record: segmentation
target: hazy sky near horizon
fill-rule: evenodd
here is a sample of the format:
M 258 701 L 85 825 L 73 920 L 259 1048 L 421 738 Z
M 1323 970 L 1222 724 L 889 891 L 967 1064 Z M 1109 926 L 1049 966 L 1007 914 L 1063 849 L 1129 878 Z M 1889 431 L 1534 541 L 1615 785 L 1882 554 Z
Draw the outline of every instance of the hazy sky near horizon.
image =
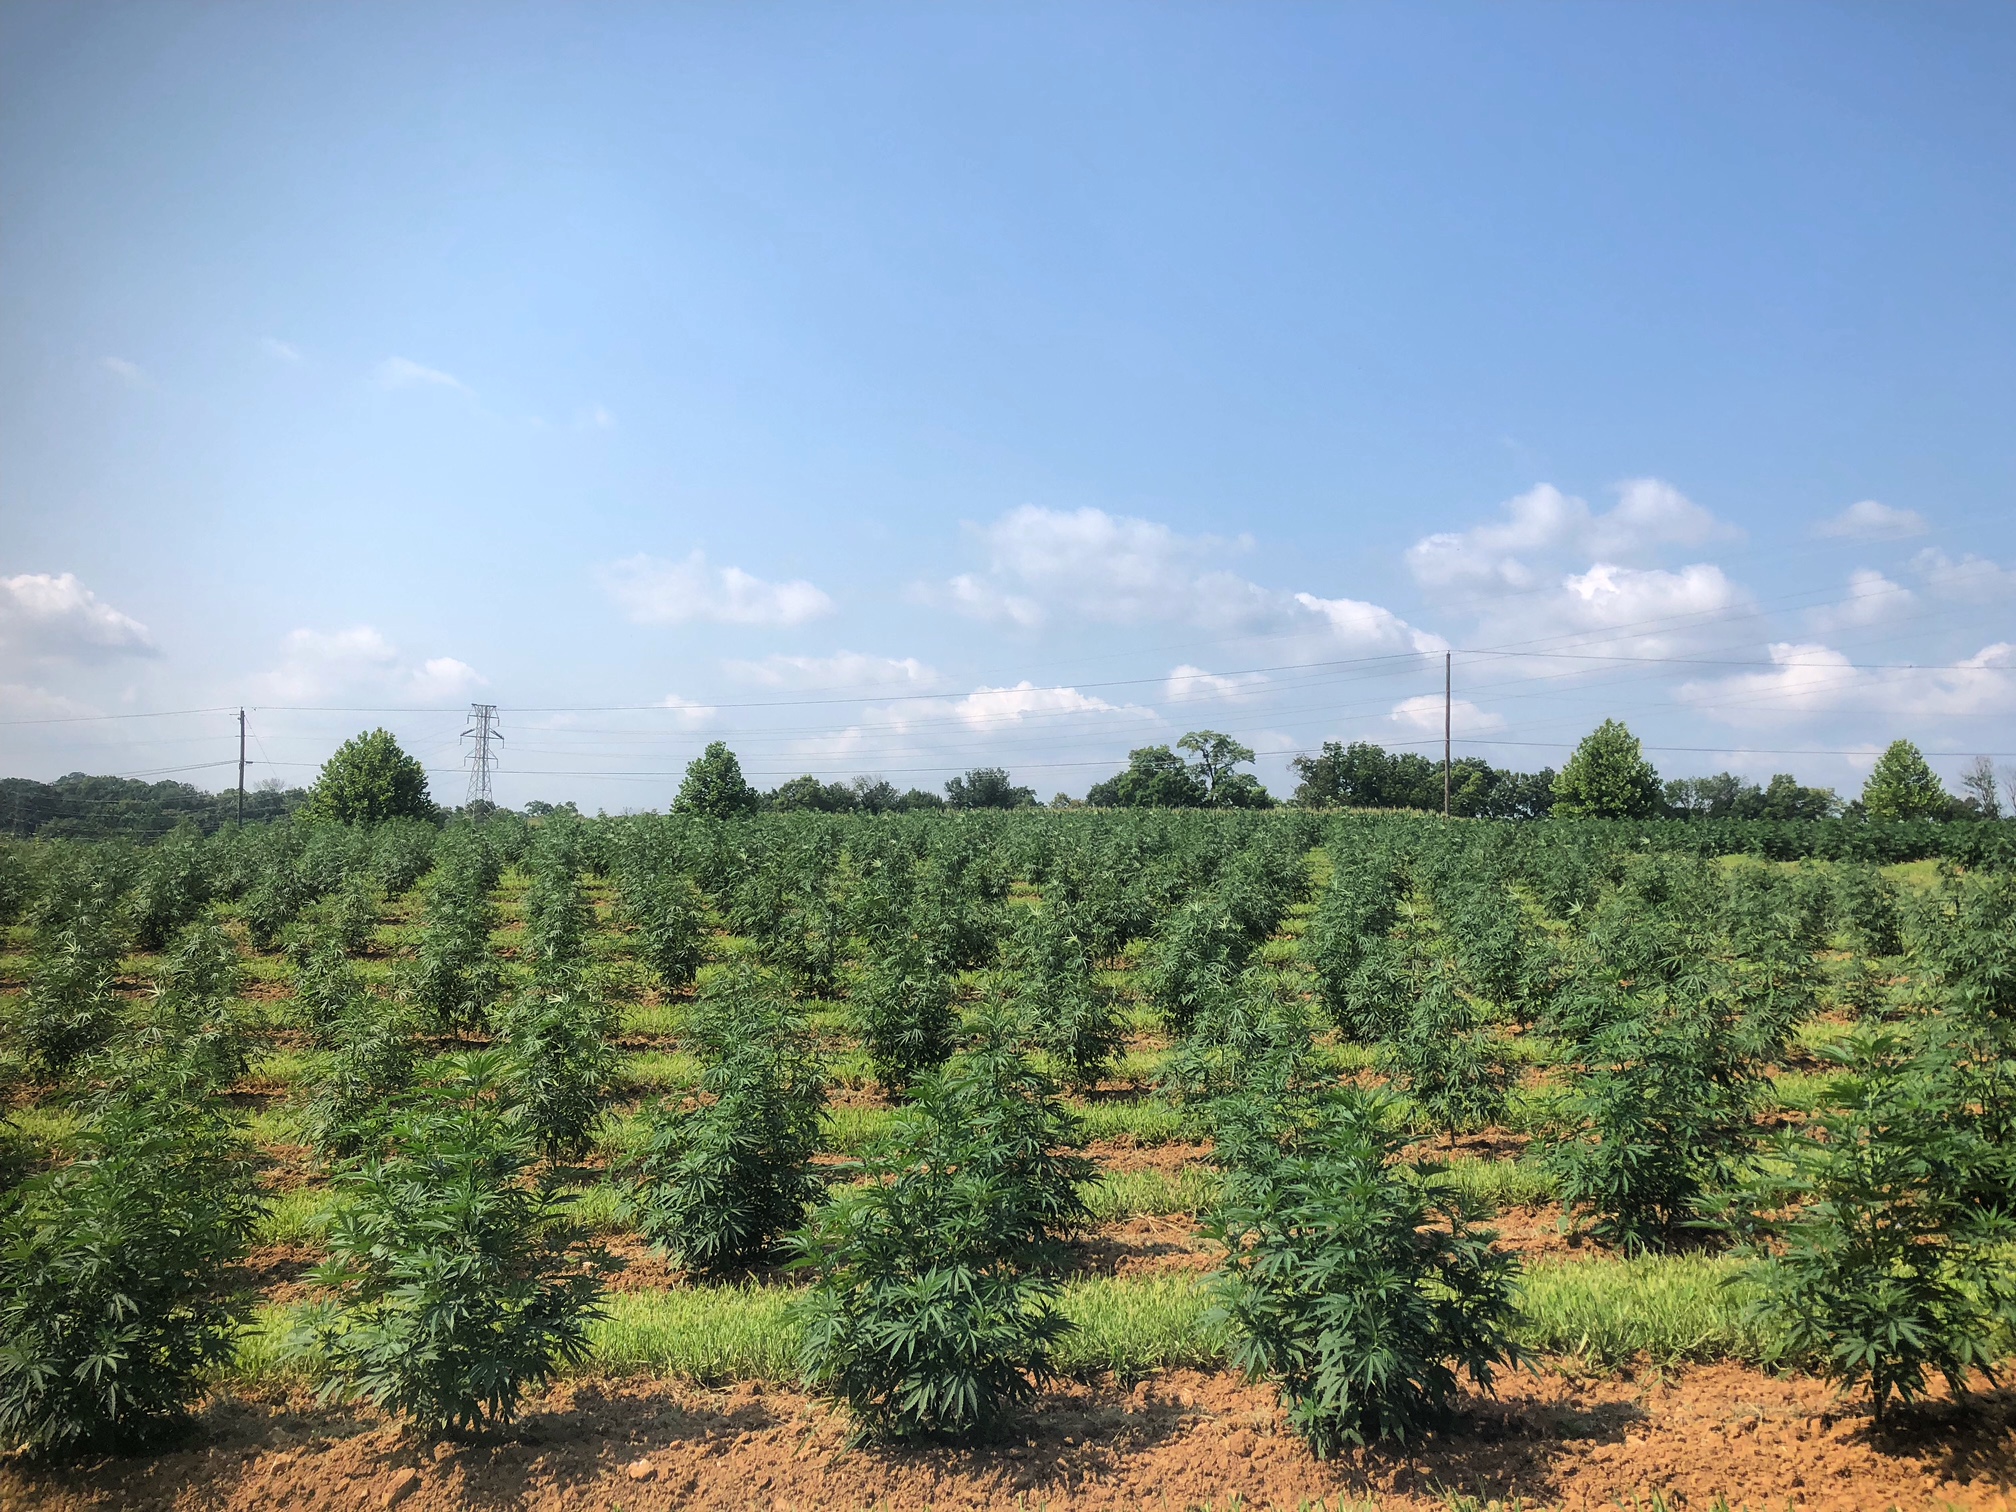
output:
M 1950 778 L 1973 751 L 2016 759 L 2016 11 L 2005 5 L 1213 5 L 29 4 L 0 2 L 0 774 L 163 773 L 218 788 L 233 780 L 237 707 L 251 708 L 253 777 L 304 783 L 341 737 L 383 723 L 435 768 L 436 796 L 455 802 L 468 703 L 503 707 L 502 800 L 662 807 L 697 748 L 724 737 L 765 787 L 801 771 L 927 786 L 984 761 L 1039 790 L 1079 793 L 1139 747 L 1206 726 L 1239 734 L 1278 793 L 1291 755 L 1336 738 L 1440 750 L 1443 650 L 1453 649 L 1458 751 L 1537 768 L 1606 715 L 1629 721 L 1666 774 L 1785 771 L 1848 790 L 1888 739 L 1915 738 Z

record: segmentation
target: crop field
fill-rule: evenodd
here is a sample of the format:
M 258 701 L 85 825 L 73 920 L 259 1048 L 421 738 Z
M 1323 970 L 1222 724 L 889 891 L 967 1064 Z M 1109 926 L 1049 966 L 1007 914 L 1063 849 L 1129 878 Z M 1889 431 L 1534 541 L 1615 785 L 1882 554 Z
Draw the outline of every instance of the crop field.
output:
M 2002 1507 L 2016 1454 L 1998 1363 L 2016 1349 L 2016 882 L 2000 825 L 1516 823 L 1291 811 L 489 819 L 480 825 L 274 823 L 153 843 L 16 842 L 0 850 L 0 996 L 9 1115 L 0 1144 L 0 1506 L 1201 1507 Z

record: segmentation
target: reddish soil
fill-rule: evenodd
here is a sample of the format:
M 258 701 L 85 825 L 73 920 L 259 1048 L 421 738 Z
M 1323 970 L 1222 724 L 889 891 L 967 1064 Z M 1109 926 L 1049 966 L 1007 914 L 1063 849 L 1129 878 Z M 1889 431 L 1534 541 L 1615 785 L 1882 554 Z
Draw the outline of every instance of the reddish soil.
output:
M 1217 1267 L 1221 1250 L 1201 1237 L 1193 1220 L 1186 1216 L 1139 1216 L 1098 1227 L 1071 1246 L 1076 1274 L 1136 1277 L 1175 1271 L 1200 1274 Z
M 1208 1165 L 1212 1146 L 1207 1143 L 1173 1143 L 1141 1146 L 1131 1142 L 1102 1140 L 1088 1143 L 1083 1152 L 1104 1170 L 1123 1172 L 1153 1170 L 1175 1175 L 1192 1166 Z
M 727 1508 L 805 1509 L 966 1507 L 1145 1508 L 1310 1507 L 1446 1508 L 1450 1492 L 1588 1512 L 1645 1505 L 1656 1492 L 1674 1509 L 1707 1509 L 1722 1495 L 1733 1508 L 1876 1512 L 1880 1509 L 2008 1508 L 2016 1454 L 2016 1395 L 2001 1393 L 1959 1407 L 1942 1403 L 1879 1437 L 1860 1414 L 1838 1415 L 1824 1386 L 1716 1366 L 1673 1376 L 1579 1381 L 1552 1374 L 1505 1377 L 1497 1399 L 1470 1399 L 1455 1426 L 1406 1450 L 1360 1450 L 1321 1464 L 1287 1430 L 1271 1391 L 1222 1377 L 1177 1372 L 1125 1391 L 1111 1384 L 1053 1391 L 1007 1441 L 969 1449 L 848 1449 L 844 1415 L 796 1395 L 744 1387 L 718 1392 L 632 1381 L 571 1383 L 540 1399 L 513 1435 L 464 1444 L 421 1442 L 371 1411 L 314 1406 L 307 1398 L 213 1401 L 184 1442 L 152 1456 L 108 1459 L 67 1469 L 0 1463 L 0 1508 L 248 1509 L 331 1507 L 622 1509 Z

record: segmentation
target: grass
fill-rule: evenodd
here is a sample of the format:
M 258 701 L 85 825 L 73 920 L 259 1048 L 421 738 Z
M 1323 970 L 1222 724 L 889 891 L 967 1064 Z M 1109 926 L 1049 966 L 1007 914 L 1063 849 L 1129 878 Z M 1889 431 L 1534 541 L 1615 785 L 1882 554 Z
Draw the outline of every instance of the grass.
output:
M 1156 1099 L 1092 1101 L 1075 1109 L 1082 1130 L 1088 1140 L 1110 1141 L 1150 1147 L 1186 1139 L 1183 1116 L 1173 1105 Z
M 254 1245 L 300 1245 L 317 1248 L 321 1247 L 323 1225 L 340 1204 L 337 1195 L 330 1187 L 298 1187 L 271 1199 L 255 1225 L 253 1239 Z
M 1448 1162 L 1447 1171 L 1454 1185 L 1467 1196 L 1498 1209 L 1539 1206 L 1554 1200 L 1557 1190 L 1555 1179 L 1546 1171 L 1526 1161 L 1459 1159 Z M 1432 1159 L 1432 1150 L 1425 1153 Z
M 1156 1216 L 1201 1213 L 1216 1200 L 1219 1183 L 1214 1173 L 1198 1167 L 1189 1167 L 1176 1174 L 1151 1170 L 1107 1173 L 1083 1188 L 1087 1205 L 1095 1222 L 1110 1222 L 1136 1216 Z
M 633 1053 L 623 1058 L 613 1079 L 619 1089 L 637 1093 L 659 1093 L 693 1087 L 700 1082 L 701 1068 L 697 1057 L 686 1053 L 651 1050 Z
M 1602 1368 L 1641 1356 L 1659 1363 L 1729 1359 L 1764 1361 L 1774 1358 L 1773 1339 L 1741 1317 L 1748 1287 L 1730 1283 L 1736 1263 L 1721 1258 L 1655 1257 L 1542 1264 L 1530 1267 L 1522 1280 L 1514 1336 L 1527 1352 Z M 744 1284 L 609 1294 L 604 1317 L 590 1327 L 586 1374 L 651 1374 L 710 1383 L 743 1379 L 785 1384 L 795 1379 L 800 1330 L 792 1309 L 797 1287 Z M 1130 1278 L 1094 1278 L 1068 1282 L 1060 1291 L 1058 1309 L 1074 1326 L 1053 1357 L 1060 1372 L 1082 1377 L 1108 1372 L 1125 1379 L 1175 1367 L 1214 1368 L 1223 1364 L 1229 1339 L 1199 1278 L 1186 1274 Z M 243 1336 L 229 1378 L 247 1383 L 299 1373 L 284 1347 L 296 1309 L 274 1305 L 261 1310 Z
M 1778 1354 L 1773 1333 L 1745 1319 L 1744 1308 L 1756 1293 L 1754 1287 L 1740 1279 L 1741 1262 L 1722 1256 L 1650 1256 L 1628 1259 L 1529 1263 L 1520 1282 L 1516 1338 L 1523 1348 L 1535 1354 L 1569 1357 L 1603 1367 L 1642 1356 L 1661 1364 L 1721 1360 L 1766 1362 Z

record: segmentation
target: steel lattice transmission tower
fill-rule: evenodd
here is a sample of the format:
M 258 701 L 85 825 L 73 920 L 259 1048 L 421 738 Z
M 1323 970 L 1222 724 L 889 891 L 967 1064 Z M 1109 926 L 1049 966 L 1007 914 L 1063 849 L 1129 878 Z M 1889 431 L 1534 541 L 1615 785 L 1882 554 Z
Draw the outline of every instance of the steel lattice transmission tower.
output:
M 467 804 L 471 809 L 479 805 L 494 809 L 492 778 L 498 759 L 492 748 L 493 742 L 501 745 L 504 739 L 498 727 L 498 707 L 492 704 L 476 703 L 471 706 L 471 728 L 463 732 L 463 738 L 473 740 L 474 744 L 466 759 L 469 770 Z

